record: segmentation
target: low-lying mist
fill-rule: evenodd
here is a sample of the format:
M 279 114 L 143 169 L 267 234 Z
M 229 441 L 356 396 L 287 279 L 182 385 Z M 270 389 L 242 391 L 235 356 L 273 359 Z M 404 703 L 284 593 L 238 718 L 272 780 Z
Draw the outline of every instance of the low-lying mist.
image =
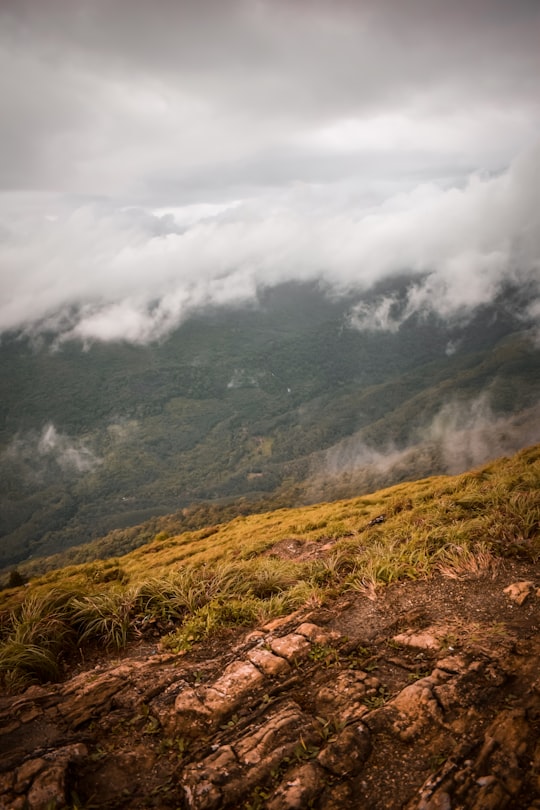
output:
M 17 434 L 12 440 L 2 455 L 1 461 L 18 466 L 22 472 L 32 480 L 41 480 L 48 473 L 59 471 L 66 473 L 86 473 L 92 471 L 101 463 L 101 459 L 89 448 L 82 438 L 73 438 L 59 431 L 53 423 L 47 423 L 40 432 L 36 431 L 29 431 L 24 434 Z
M 341 441 L 318 455 L 313 463 L 305 488 L 306 497 L 310 501 L 329 500 L 369 491 L 403 481 L 439 474 L 457 474 L 496 458 L 512 454 L 525 447 L 540 442 L 540 403 L 511 415 L 496 415 L 491 408 L 488 392 L 468 401 L 453 400 L 444 405 L 422 428 L 414 428 L 405 446 L 398 446 L 392 442 L 385 442 L 383 436 L 377 446 L 366 441 L 361 431 Z

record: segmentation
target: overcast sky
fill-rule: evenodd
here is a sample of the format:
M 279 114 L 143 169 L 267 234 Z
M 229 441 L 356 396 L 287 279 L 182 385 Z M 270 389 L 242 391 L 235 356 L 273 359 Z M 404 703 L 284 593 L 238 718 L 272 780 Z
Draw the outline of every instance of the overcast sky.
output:
M 532 286 L 529 316 L 540 313 L 534 290 L 540 275 L 540 0 L 132 0 L 0 0 L 0 331 L 51 327 L 83 339 L 146 341 L 164 335 L 195 307 L 252 299 L 258 286 L 290 279 L 322 279 L 337 289 L 366 288 L 379 279 L 407 269 L 420 279 L 409 297 L 409 309 L 433 309 L 451 318 L 493 298 L 507 279 Z M 388 302 L 381 301 L 376 312 L 362 314 L 358 326 L 387 326 Z

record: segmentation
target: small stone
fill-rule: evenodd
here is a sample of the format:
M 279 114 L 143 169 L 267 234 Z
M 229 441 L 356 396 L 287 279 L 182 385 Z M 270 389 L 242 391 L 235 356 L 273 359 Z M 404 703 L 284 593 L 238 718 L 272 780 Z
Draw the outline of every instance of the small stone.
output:
M 326 644 L 339 638 L 340 634 L 334 631 L 325 630 L 314 623 L 304 622 L 297 628 L 295 632 L 303 636 L 313 643 L 322 644 Z
M 445 626 L 433 626 L 417 632 L 413 630 L 409 630 L 401 634 L 394 636 L 392 640 L 401 645 L 424 650 L 432 650 L 436 651 L 440 650 L 443 645 L 443 640 L 448 634 L 449 628 Z
M 535 590 L 535 584 L 531 581 L 520 581 L 512 584 L 505 588 L 503 592 L 515 603 L 520 606 L 524 603 L 533 590 Z

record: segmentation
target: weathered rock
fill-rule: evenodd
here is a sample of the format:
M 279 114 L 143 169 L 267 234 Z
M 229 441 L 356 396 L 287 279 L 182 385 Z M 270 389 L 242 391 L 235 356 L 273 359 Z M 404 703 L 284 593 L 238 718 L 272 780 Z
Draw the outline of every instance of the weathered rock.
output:
M 263 684 L 264 677 L 260 670 L 250 662 L 240 661 L 235 661 L 227 667 L 222 676 L 209 687 L 201 691 L 201 697 L 205 706 L 214 716 L 221 718 L 233 712 L 247 696 Z
M 201 699 L 195 691 L 185 680 L 178 679 L 151 700 L 149 706 L 152 714 L 168 733 L 179 733 L 189 736 L 198 736 L 205 728 L 210 728 L 211 712 L 203 703 Z
M 504 593 L 515 603 L 520 606 L 524 603 L 529 596 L 535 589 L 534 581 L 521 581 L 519 582 L 513 583 L 504 589 Z
M 29 810 L 48 810 L 52 807 L 60 809 L 66 806 L 67 802 L 66 790 L 67 786 L 67 770 L 70 763 L 87 755 L 88 751 L 84 745 L 76 744 L 59 749 L 53 754 L 47 756 L 44 767 L 40 761 L 37 771 L 26 794 L 26 799 Z
M 63 683 L 31 688 L 18 697 L 0 695 L 0 809 L 8 810 L 47 810 L 74 805 L 69 792 L 77 793 L 83 806 L 100 805 L 125 810 L 147 810 L 151 807 L 182 807 L 188 810 L 235 810 L 249 806 L 267 810 L 350 810 L 358 808 L 374 810 L 397 806 L 411 810 L 511 810 L 540 810 L 540 751 L 536 732 L 540 715 L 540 680 L 538 676 L 540 603 L 531 593 L 524 609 L 518 609 L 502 591 L 508 580 L 508 568 L 494 580 L 484 576 L 479 584 L 467 579 L 449 583 L 439 595 L 431 584 L 404 583 L 381 592 L 376 606 L 363 599 L 338 597 L 335 610 L 283 617 L 271 632 L 231 633 L 231 645 L 204 644 L 184 656 L 145 656 L 146 646 L 130 648 L 122 660 L 102 664 Z M 449 626 L 461 628 L 458 654 L 440 654 L 431 674 L 411 684 L 419 668 L 427 667 Z M 336 627 L 351 639 L 328 657 L 315 647 L 336 641 L 326 626 Z M 525 583 L 535 580 L 535 567 L 520 561 L 509 563 Z M 354 669 L 361 643 L 378 676 Z M 404 645 L 399 657 L 386 645 L 398 622 L 404 633 L 397 637 Z M 453 590 L 458 612 L 455 621 L 448 606 Z
M 440 772 L 427 781 L 420 792 L 420 801 L 416 804 L 411 803 L 408 807 L 420 810 L 438 810 L 442 808 L 458 806 L 475 808 L 473 810 L 502 810 L 515 805 L 515 798 L 520 792 L 530 766 L 531 728 L 523 710 L 507 710 L 500 713 L 484 734 L 483 745 L 472 759 L 468 749 L 452 763 L 447 763 Z
M 220 806 L 238 807 L 244 802 L 250 791 L 267 779 L 271 771 L 277 768 L 284 759 L 291 756 L 301 735 L 309 740 L 315 736 L 308 719 L 294 702 L 288 701 L 285 705 L 273 710 L 263 725 L 254 731 L 251 729 L 231 744 L 223 745 L 203 760 L 187 767 L 182 780 L 185 792 L 185 799 L 188 807 L 193 810 L 212 810 Z
M 290 665 L 284 658 L 275 655 L 271 652 L 263 648 L 256 648 L 248 652 L 247 656 L 250 662 L 256 666 L 262 673 L 268 677 L 276 677 L 290 672 Z
M 411 647 L 423 650 L 434 651 L 440 650 L 443 645 L 445 637 L 448 637 L 449 629 L 447 626 L 432 626 L 420 631 L 410 630 L 404 632 L 393 637 L 394 642 L 404 646 Z
M 309 641 L 304 636 L 297 633 L 293 633 L 288 635 L 270 640 L 270 645 L 273 652 L 290 662 L 293 663 L 306 657 L 311 646 Z
M 298 621 L 302 615 L 305 616 L 305 611 L 299 609 L 291 614 L 274 618 L 265 624 L 262 629 L 272 633 L 280 629 L 291 625 L 294 620 Z
M 222 805 L 222 794 L 221 785 L 230 784 L 237 778 L 239 771 L 239 766 L 233 750 L 230 746 L 224 746 L 204 760 L 186 769 L 182 785 L 185 795 L 187 806 L 195 810 L 214 810 Z
M 247 734 L 234 744 L 235 751 L 240 762 L 248 766 L 256 765 L 263 761 L 281 759 L 288 755 L 290 748 L 289 743 L 296 744 L 303 731 L 307 732 L 306 726 L 309 721 L 295 702 L 288 702 L 268 718 L 264 724 L 254 732 Z
M 13 789 L 16 775 L 14 771 L 0 774 L 0 796 L 9 792 Z M 0 807 L 2 806 L 0 803 Z
M 76 685 L 72 683 L 64 690 L 64 694 L 73 696 L 60 704 L 60 711 L 64 718 L 73 728 L 77 728 L 110 708 L 113 698 L 120 693 L 122 689 L 126 688 L 126 681 L 120 678 L 111 676 L 110 673 L 106 673 L 91 681 L 87 679 Z
M 459 668 L 457 658 L 453 674 L 448 667 L 448 659 L 440 663 L 445 666 L 445 670 L 438 664 L 431 674 L 431 679 L 436 681 L 433 691 L 435 697 L 442 710 L 449 713 L 456 710 L 472 706 L 478 707 L 482 703 L 486 703 L 506 681 L 507 675 L 500 667 L 497 661 L 474 661 Z M 450 673 L 452 677 L 448 677 Z
M 354 670 L 344 670 L 338 674 L 332 684 L 321 688 L 316 696 L 316 710 L 318 715 L 329 720 L 338 720 L 342 723 L 347 723 L 358 719 L 369 711 L 368 707 L 363 703 L 364 699 L 376 694 L 381 685 L 378 679 L 362 671 Z
M 434 722 L 440 724 L 444 721 L 441 708 L 433 690 L 436 685 L 450 676 L 444 672 L 434 671 L 431 676 L 421 679 L 406 687 L 392 700 L 384 706 L 371 712 L 365 721 L 372 731 L 380 731 L 384 729 L 393 733 L 404 742 L 408 742 L 419 736 L 430 725 Z
M 313 643 L 322 644 L 327 644 L 338 639 L 341 635 L 335 631 L 326 630 L 315 624 L 308 622 L 304 622 L 297 628 L 295 632 L 303 636 Z
M 127 799 L 136 792 L 141 782 L 154 766 L 157 757 L 145 746 L 140 744 L 134 746 L 132 750 L 126 751 L 111 751 L 104 757 L 93 763 L 91 768 L 87 767 L 85 775 L 79 779 L 79 787 L 84 790 L 85 795 L 97 797 L 107 796 L 110 803 L 114 804 Z
M 47 766 L 46 760 L 42 758 L 38 758 L 25 762 L 16 772 L 16 780 L 13 788 L 16 793 L 22 793 L 27 790 L 30 785 L 37 774 Z
M 319 754 L 317 758 L 319 763 L 333 774 L 341 777 L 358 773 L 369 756 L 371 751 L 371 740 L 370 733 L 367 727 L 359 722 L 345 728 L 337 735 L 336 739 L 330 742 Z
M 267 810 L 302 810 L 309 807 L 311 802 L 317 797 L 321 790 L 324 780 L 323 772 L 320 766 L 314 762 L 309 762 L 297 767 L 288 773 L 282 783 L 275 792 L 274 797 L 267 803 Z
M 210 710 L 198 696 L 193 688 L 186 684 L 183 689 L 177 696 L 174 703 L 174 725 L 180 729 L 183 734 L 194 735 L 206 726 L 210 724 L 212 714 Z
M 336 784 L 331 784 L 325 788 L 319 800 L 319 810 L 343 810 L 344 807 L 350 807 L 354 806 L 355 794 L 355 788 L 348 782 L 339 782 Z

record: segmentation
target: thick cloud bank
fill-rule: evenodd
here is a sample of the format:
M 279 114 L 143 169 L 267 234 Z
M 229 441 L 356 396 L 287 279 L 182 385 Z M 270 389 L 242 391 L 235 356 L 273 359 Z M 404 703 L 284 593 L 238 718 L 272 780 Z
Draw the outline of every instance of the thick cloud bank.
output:
M 74 210 L 60 211 L 43 220 L 28 214 L 5 224 L 0 259 L 3 268 L 0 328 L 6 329 L 51 327 L 84 340 L 114 340 L 145 341 L 159 337 L 179 323 L 193 309 L 210 304 L 236 304 L 254 298 L 258 286 L 275 284 L 292 279 L 322 279 L 337 289 L 366 288 L 381 279 L 406 270 L 423 277 L 409 294 L 406 313 L 431 309 L 446 317 L 466 314 L 479 305 L 491 301 L 507 281 L 534 285 L 540 276 L 540 149 L 517 158 L 508 171 L 496 177 L 473 176 L 463 188 L 442 189 L 430 183 L 394 196 L 376 206 L 340 208 L 330 194 L 323 204 L 314 205 L 309 193 L 292 192 L 260 210 L 260 201 L 238 203 L 208 217 L 181 225 L 182 211 L 160 216 L 137 209 L 125 210 L 97 204 Z M 397 328 L 391 316 L 391 299 L 382 299 L 372 310 L 355 312 L 354 321 L 360 328 Z
M 207 0 L 182 2 L 125 0 L 5 0 L 0 7 L 0 331 L 49 328 L 84 341 L 123 339 L 138 343 L 160 338 L 197 307 L 253 301 L 257 287 L 294 279 L 321 279 L 335 289 L 365 288 L 392 274 L 408 271 L 422 278 L 410 291 L 405 314 L 431 309 L 451 318 L 492 299 L 507 281 L 529 286 L 539 275 L 540 103 L 540 4 L 534 0 L 406 0 L 381 0 L 293 3 L 288 0 Z M 391 299 L 382 299 L 371 310 L 357 310 L 352 320 L 360 328 L 399 328 Z M 529 317 L 539 312 L 533 289 Z

